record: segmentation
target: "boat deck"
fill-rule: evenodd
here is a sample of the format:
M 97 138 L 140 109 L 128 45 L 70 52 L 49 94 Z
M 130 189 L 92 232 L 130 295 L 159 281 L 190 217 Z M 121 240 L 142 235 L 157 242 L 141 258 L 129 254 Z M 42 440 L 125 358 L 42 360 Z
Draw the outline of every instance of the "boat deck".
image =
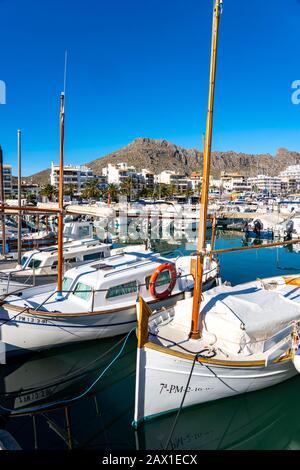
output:
M 215 359 L 239 361 L 241 358 L 239 354 L 230 354 L 230 358 L 222 349 L 218 349 L 218 344 L 217 337 L 211 333 L 205 331 L 203 337 L 198 340 L 193 340 L 189 338 L 191 317 L 192 299 L 188 299 L 180 302 L 182 306 L 186 304 L 174 317 L 174 308 L 166 309 L 155 321 L 155 318 L 150 321 L 150 333 L 149 340 L 154 343 L 169 349 L 183 353 L 195 354 L 200 352 L 204 349 L 214 349 L 216 353 Z M 300 286 L 282 284 L 276 289 L 277 293 L 285 299 L 291 302 L 291 306 L 295 301 L 296 305 L 300 304 Z M 252 361 L 265 360 L 266 354 L 262 352 L 257 352 L 248 356 Z M 258 289 L 258 291 L 264 291 L 264 289 Z M 257 287 L 253 287 L 257 292 Z
M 11 304 L 16 307 L 20 307 L 24 308 L 29 307 L 30 309 L 48 312 L 62 312 L 67 314 L 76 313 L 83 312 L 81 313 L 90 312 L 89 303 L 84 306 L 84 302 L 80 303 L 73 301 L 71 298 L 67 297 L 63 300 L 56 300 L 55 297 L 56 295 L 54 290 L 53 295 L 46 303 L 45 300 L 49 297 L 50 293 L 49 292 L 45 293 L 38 293 L 27 298 L 21 298 L 14 296 L 10 296 L 6 303 Z

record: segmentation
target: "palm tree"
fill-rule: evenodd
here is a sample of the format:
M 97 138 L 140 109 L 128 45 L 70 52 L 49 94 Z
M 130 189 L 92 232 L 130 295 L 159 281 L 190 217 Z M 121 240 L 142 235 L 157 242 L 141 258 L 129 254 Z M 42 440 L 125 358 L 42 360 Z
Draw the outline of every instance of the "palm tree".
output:
M 178 189 L 177 189 L 176 185 L 172 184 L 169 187 L 169 195 L 172 197 L 176 194 L 178 193 Z
M 68 196 L 72 199 L 75 193 L 74 188 L 75 187 L 71 184 L 67 185 L 64 191 L 64 194 Z
M 90 180 L 85 184 L 85 186 L 82 192 L 82 197 L 89 200 L 92 199 L 96 199 L 100 198 L 101 192 L 99 187 L 99 183 L 97 179 L 95 178 Z
M 26 192 L 26 194 L 25 195 L 27 204 L 36 204 L 37 202 L 37 198 L 35 194 L 30 192 Z
M 57 195 L 57 191 L 55 187 L 54 186 L 50 184 L 47 184 L 41 189 L 40 194 L 43 196 L 47 197 L 49 201 L 52 201 L 55 196 Z
M 194 194 L 194 192 L 192 188 L 187 188 L 185 192 L 186 197 L 189 198 L 193 196 Z
M 116 185 L 112 183 L 111 183 L 109 184 L 108 184 L 106 189 L 105 192 L 109 201 L 113 201 L 117 199 L 118 193 L 118 189 Z
M 122 182 L 120 186 L 121 192 L 124 194 L 129 195 L 129 201 L 131 201 L 132 197 L 132 192 L 134 185 L 134 181 L 132 177 L 126 177 Z

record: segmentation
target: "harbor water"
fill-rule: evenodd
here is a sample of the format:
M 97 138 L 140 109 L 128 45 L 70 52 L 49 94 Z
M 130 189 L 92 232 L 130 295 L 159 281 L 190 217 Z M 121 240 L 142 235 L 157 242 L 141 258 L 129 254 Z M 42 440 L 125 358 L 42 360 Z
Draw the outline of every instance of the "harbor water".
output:
M 0 367 L 0 430 L 7 430 L 23 449 L 87 449 L 96 450 L 165 449 L 167 444 L 169 450 L 206 449 L 300 449 L 300 410 L 297 403 L 300 387 L 300 376 L 275 387 L 183 410 L 180 414 L 173 435 L 168 439 L 176 415 L 170 414 L 142 425 L 136 432 L 132 426 L 134 399 L 136 347 L 136 338 L 133 330 L 125 345 L 123 337 L 85 343 L 54 349 L 14 360 Z M 297 245 L 285 247 L 246 251 L 220 255 L 221 277 L 233 285 L 259 278 L 300 272 L 300 256 Z M 216 248 L 228 248 L 258 242 L 246 241 L 242 234 L 219 232 L 216 241 Z M 155 251 L 173 250 L 180 256 L 194 249 L 183 239 L 181 244 L 171 245 L 165 241 L 155 243 Z

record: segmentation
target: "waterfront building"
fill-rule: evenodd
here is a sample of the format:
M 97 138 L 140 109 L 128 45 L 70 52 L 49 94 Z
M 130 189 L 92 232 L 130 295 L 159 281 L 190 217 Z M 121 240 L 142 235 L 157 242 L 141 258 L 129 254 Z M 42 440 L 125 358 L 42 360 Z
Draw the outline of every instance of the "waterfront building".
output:
M 267 192 L 275 194 L 277 194 L 281 192 L 281 185 L 282 185 L 280 177 L 273 177 L 265 175 L 259 175 L 255 177 L 248 178 L 248 182 L 251 186 L 252 190 L 255 190 L 259 192 Z
M 236 173 L 232 173 L 230 174 L 222 171 L 221 176 L 221 187 L 223 191 L 232 192 L 247 192 L 251 191 L 251 185 L 245 176 Z
M 102 170 L 102 176 L 106 178 L 107 184 L 114 184 L 120 187 L 125 180 L 129 178 L 132 180 L 133 186 L 133 191 L 136 192 L 140 191 L 145 187 L 150 189 L 154 189 L 154 173 L 146 169 L 142 169 L 142 171 L 138 172 L 135 167 L 127 164 L 127 163 L 122 162 L 115 164 L 109 164 L 104 168 Z
M 84 165 L 64 165 L 64 186 L 73 187 L 74 195 L 80 195 L 85 186 L 87 182 L 96 178 L 97 178 L 94 174 L 93 170 Z M 51 185 L 58 189 L 59 183 L 59 165 L 55 165 L 53 161 L 51 164 L 51 172 L 50 177 Z
M 176 187 L 176 191 L 179 192 L 183 192 L 192 187 L 190 180 L 187 176 L 183 174 L 177 173 L 174 171 L 166 170 L 155 176 L 156 183 L 162 184 L 173 185 Z
M 282 189 L 286 191 L 292 191 L 292 192 L 296 191 L 300 189 L 300 165 L 293 165 L 289 166 L 282 172 L 279 175 L 282 181 Z

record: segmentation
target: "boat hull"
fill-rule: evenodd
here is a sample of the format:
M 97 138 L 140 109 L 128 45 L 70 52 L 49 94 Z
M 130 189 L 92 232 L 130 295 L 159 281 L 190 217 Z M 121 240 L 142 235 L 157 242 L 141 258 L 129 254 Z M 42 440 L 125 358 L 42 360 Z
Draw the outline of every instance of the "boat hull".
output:
M 298 374 L 291 360 L 268 365 L 243 367 L 215 365 L 210 363 L 195 363 L 193 371 L 193 361 L 156 350 L 146 346 L 138 350 L 135 413 L 133 425 L 137 426 L 140 422 L 154 418 L 160 415 L 178 410 L 182 406 L 183 408 L 258 390 L 273 386 L 289 379 Z M 182 400 L 187 387 L 187 390 L 183 404 Z M 192 374 L 189 382 L 191 370 Z
M 0 310 L 0 342 L 5 349 L 7 357 L 33 350 L 40 350 L 77 342 L 113 337 L 125 334 L 137 326 L 136 306 L 133 304 L 128 307 L 91 313 L 73 314 L 44 315 L 40 312 L 34 315 L 33 311 L 20 313 L 12 306 L 5 304 Z M 152 303 L 153 308 L 158 309 L 171 306 L 187 294 L 184 292 L 179 292 L 162 301 L 157 301 Z M 205 289 L 209 289 L 215 283 L 215 279 L 211 279 L 205 283 Z

